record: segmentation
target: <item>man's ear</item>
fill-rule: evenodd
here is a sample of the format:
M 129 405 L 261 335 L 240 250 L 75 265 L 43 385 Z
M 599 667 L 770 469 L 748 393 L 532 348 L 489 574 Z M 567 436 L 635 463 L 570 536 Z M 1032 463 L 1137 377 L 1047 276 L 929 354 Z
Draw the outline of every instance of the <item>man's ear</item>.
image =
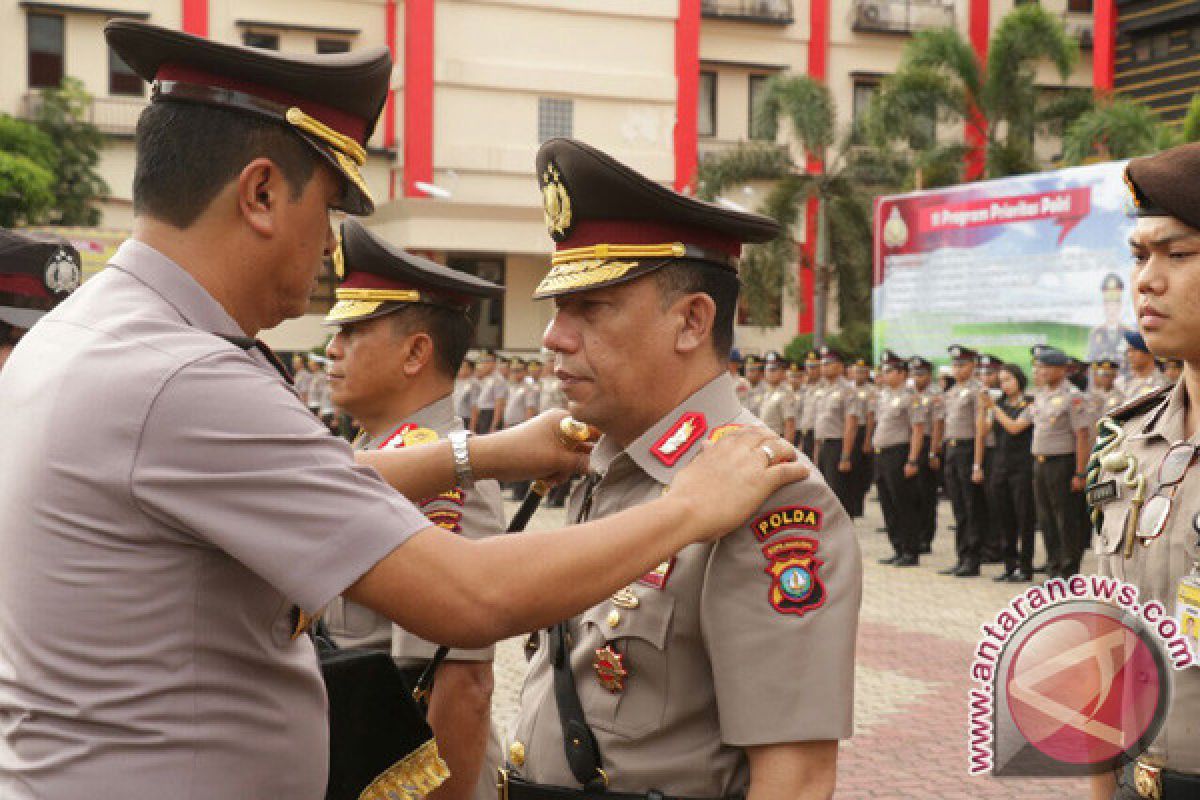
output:
M 402 367 L 406 376 L 414 377 L 421 372 L 432 359 L 434 355 L 434 346 L 431 338 L 427 333 L 419 332 L 406 337 L 406 354 Z
M 253 230 L 265 237 L 273 237 L 277 231 L 276 215 L 279 207 L 287 195 L 287 189 L 281 171 L 275 163 L 267 158 L 261 157 L 255 159 L 246 165 L 239 174 L 235 184 L 237 207 L 240 215 Z
M 672 307 L 672 312 L 678 315 L 678 328 L 676 336 L 676 351 L 680 353 L 689 353 L 710 346 L 716 312 L 714 300 L 706 293 L 698 292 L 685 295 L 677 300 Z

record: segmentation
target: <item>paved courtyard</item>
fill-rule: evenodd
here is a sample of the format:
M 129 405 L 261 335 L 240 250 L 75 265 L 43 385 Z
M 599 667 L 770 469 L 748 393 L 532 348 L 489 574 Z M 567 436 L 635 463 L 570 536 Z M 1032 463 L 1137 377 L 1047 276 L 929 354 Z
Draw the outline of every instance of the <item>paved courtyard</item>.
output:
M 970 659 L 979 638 L 979 626 L 990 620 L 1025 585 L 997 584 L 990 579 L 1003 569 L 997 565 L 985 566 L 983 577 L 967 579 L 939 576 L 936 571 L 953 563 L 954 555 L 949 505 L 942 501 L 934 552 L 918 568 L 900 569 L 878 565 L 877 559 L 892 553 L 885 536 L 875 530 L 883 525 L 880 510 L 872 495 L 868 500 L 866 517 L 856 522 L 864 563 L 864 597 L 858 638 L 855 711 L 856 735 L 841 748 L 837 800 L 880 798 L 939 800 L 945 798 L 1051 800 L 1088 797 L 1083 779 L 1000 779 L 967 775 L 967 700 Z M 512 717 L 525 665 L 519 638 L 502 644 L 497 656 L 494 713 L 502 731 Z M 541 509 L 530 527 L 554 527 L 564 522 L 562 510 Z M 1090 555 L 1083 565 L 1090 572 Z M 509 517 L 517 506 L 510 503 Z

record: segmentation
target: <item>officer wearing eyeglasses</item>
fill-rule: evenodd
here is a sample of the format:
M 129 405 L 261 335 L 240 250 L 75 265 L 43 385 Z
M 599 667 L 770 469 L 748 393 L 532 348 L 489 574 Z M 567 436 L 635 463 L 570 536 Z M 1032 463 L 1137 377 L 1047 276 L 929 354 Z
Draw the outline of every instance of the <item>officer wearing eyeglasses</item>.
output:
M 1140 604 L 1158 601 L 1189 636 L 1193 658 L 1197 657 L 1195 626 L 1200 617 L 1200 472 L 1195 466 L 1200 423 L 1193 398 L 1200 398 L 1200 315 L 1195 314 L 1194 299 L 1200 291 L 1200 192 L 1193 177 L 1200 176 L 1200 144 L 1190 144 L 1130 162 L 1125 173 L 1139 214 L 1130 241 L 1133 258 L 1131 285 L 1139 327 L 1148 347 L 1158 357 L 1179 357 L 1185 362 L 1181 381 L 1133 399 L 1101 420 L 1096 450 L 1090 462 L 1088 496 L 1097 530 L 1096 545 L 1099 572 L 1138 586 Z M 1167 716 L 1160 732 L 1135 762 L 1093 778 L 1093 797 L 1189 799 L 1200 796 L 1200 670 L 1194 665 L 1175 672 Z

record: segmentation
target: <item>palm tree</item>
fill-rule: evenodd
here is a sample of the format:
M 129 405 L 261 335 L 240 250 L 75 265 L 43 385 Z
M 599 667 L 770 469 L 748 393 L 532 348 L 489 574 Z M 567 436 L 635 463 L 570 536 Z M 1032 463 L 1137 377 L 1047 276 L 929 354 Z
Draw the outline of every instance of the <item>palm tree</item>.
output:
M 793 292 L 797 254 L 792 232 L 798 226 L 807 199 L 817 198 L 821 209 L 816 258 L 816 340 L 823 341 L 825 296 L 833 277 L 837 282 L 839 315 L 843 328 L 870 323 L 871 201 L 860 188 L 865 178 L 889 174 L 890 164 L 873 153 L 861 161 L 855 157 L 862 149 L 851 147 L 851 136 L 843 136 L 823 173 L 808 173 L 803 164 L 803 153 L 825 155 L 836 143 L 836 107 L 827 86 L 803 75 L 781 74 L 769 79 L 754 113 L 754 125 L 769 141 L 743 142 L 702 162 L 698 171 L 698 194 L 709 201 L 728 189 L 754 182 L 771 182 L 759 211 L 781 223 L 784 232 L 774 241 L 745 249 L 740 276 L 752 323 L 770 325 L 782 291 Z M 782 122 L 787 123 L 800 154 L 774 142 Z
M 1066 131 L 1064 136 L 1063 159 L 1066 164 L 1079 164 L 1091 161 L 1122 159 L 1151 154 L 1176 145 L 1200 140 L 1200 94 L 1192 98 L 1187 113 L 1177 127 L 1164 121 L 1150 108 L 1132 99 L 1117 96 L 1104 99 L 1096 107 L 1080 116 Z
M 971 126 L 985 146 L 985 177 L 998 177 L 1040 169 L 1034 150 L 1034 135 L 1061 126 L 1088 109 L 1090 92 L 1086 90 L 1070 91 L 1054 102 L 1042 100 L 1035 81 L 1035 68 L 1048 59 L 1064 81 L 1079 58 L 1078 44 L 1066 33 L 1060 20 L 1035 3 L 1018 7 L 1000 21 L 989 42 L 987 63 L 983 66 L 968 41 L 954 28 L 941 28 L 918 32 L 907 46 L 897 72 L 884 80 L 869 112 L 868 133 L 878 147 L 895 154 L 897 144 L 904 144 L 911 160 L 909 183 L 922 187 L 961 182 L 964 178 L 962 164 L 967 145 L 959 141 L 940 145 L 936 140 L 936 122 Z

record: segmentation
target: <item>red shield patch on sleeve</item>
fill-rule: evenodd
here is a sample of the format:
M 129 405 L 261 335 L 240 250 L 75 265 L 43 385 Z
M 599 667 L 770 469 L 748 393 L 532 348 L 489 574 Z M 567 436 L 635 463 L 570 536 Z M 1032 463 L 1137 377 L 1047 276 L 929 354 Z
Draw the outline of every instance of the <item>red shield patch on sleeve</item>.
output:
M 824 562 L 817 558 L 818 542 L 806 537 L 792 537 L 764 546 L 763 551 L 770 563 L 765 570 L 772 578 L 768 599 L 778 613 L 801 616 L 822 606 L 826 598 L 826 591 L 818 572 Z

